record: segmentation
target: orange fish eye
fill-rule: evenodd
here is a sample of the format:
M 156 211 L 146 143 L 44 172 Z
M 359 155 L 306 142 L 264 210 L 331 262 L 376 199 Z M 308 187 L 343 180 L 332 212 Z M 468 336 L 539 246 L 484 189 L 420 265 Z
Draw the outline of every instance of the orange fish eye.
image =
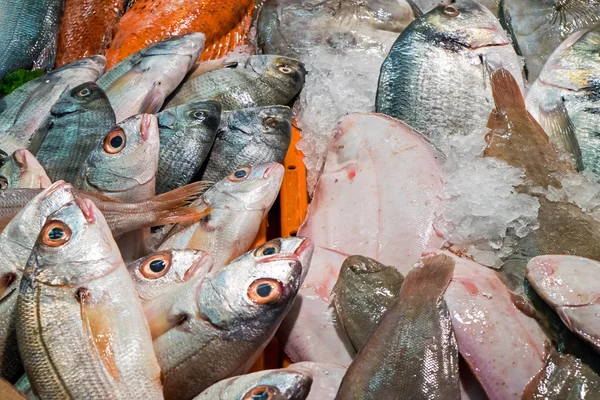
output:
M 256 280 L 249 286 L 248 291 L 248 296 L 250 300 L 257 304 L 262 305 L 276 301 L 280 299 L 283 293 L 283 290 L 281 285 L 277 280 L 264 278 Z
M 111 130 L 106 136 L 104 140 L 103 147 L 104 151 L 109 154 L 116 154 L 120 152 L 124 148 L 126 143 L 126 139 L 124 131 L 120 127 L 116 127 Z
M 252 389 L 245 394 L 242 400 L 274 400 L 276 395 L 280 392 L 276 388 L 269 386 L 259 386 Z
M 157 279 L 162 277 L 167 274 L 171 266 L 172 262 L 171 255 L 167 253 L 162 253 L 149 258 L 143 264 L 140 269 L 141 274 L 145 277 L 149 279 Z
M 235 182 L 243 181 L 244 180 L 250 175 L 251 167 L 242 167 L 230 175 L 228 176 L 228 180 Z
M 254 252 L 254 256 L 256 257 L 260 257 L 272 255 L 281 253 L 280 252 L 280 246 L 278 242 L 276 241 L 270 241 L 257 248 Z
M 451 5 L 446 5 L 444 8 L 444 13 L 449 16 L 454 17 L 458 16 L 460 13 L 460 11 L 455 7 Z
M 61 221 L 48 221 L 45 225 L 41 233 L 42 242 L 46 245 L 50 247 L 58 247 L 68 242 L 70 239 L 72 233 L 70 228 L 66 224 Z

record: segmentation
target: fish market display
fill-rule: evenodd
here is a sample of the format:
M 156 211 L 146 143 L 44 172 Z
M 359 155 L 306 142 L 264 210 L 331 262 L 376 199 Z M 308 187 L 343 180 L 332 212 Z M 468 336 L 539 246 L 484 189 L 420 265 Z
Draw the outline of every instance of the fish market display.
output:
M 598 301 L 600 294 L 596 283 L 600 277 L 600 262 L 573 256 L 563 256 L 549 255 L 535 257 L 527 264 L 527 278 L 537 293 L 549 304 L 553 307 L 566 325 L 583 339 L 590 342 L 600 354 L 600 320 L 598 316 L 600 312 Z
M 16 151 L 8 158 L 4 162 L 0 169 L 0 190 L 19 188 L 46 188 L 52 184 L 44 169 L 29 151 L 22 149 Z
M 584 168 L 598 174 L 600 173 L 600 160 L 598 155 L 600 144 L 596 134 L 600 130 L 599 101 L 597 94 L 597 83 L 600 78 L 600 61 L 596 55 L 600 50 L 600 28 L 577 31 L 563 42 L 551 55 L 536 81 L 532 84 L 526 98 L 527 109 L 540 124 L 555 146 L 570 153 L 575 157 L 580 169 Z
M 304 373 L 312 377 L 312 384 L 310 388 L 310 392 L 306 398 L 306 400 L 333 400 L 339 388 L 341 381 L 347 370 L 347 368 L 339 365 L 307 362 L 303 362 L 299 363 L 295 363 L 290 365 L 287 369 Z
M 458 134 L 469 134 L 484 129 L 493 105 L 486 65 L 490 63 L 507 68 L 515 77 L 520 77 L 521 65 L 513 48 L 499 22 L 489 10 L 472 0 L 459 0 L 454 3 L 439 7 L 418 18 L 399 36 L 382 66 L 376 101 L 376 111 L 400 119 L 419 131 L 431 136 L 438 136 Z
M 59 26 L 62 14 L 63 0 L 35 0 L 13 1 L 7 0 L 1 4 L 2 12 L 0 18 L 0 35 L 3 39 L 0 49 L 0 79 L 19 69 L 40 69 L 53 66 L 55 56 Z
M 106 93 L 115 112 L 117 122 L 141 113 L 155 113 L 160 110 L 166 98 L 182 81 L 187 73 L 195 64 L 197 59 L 205 44 L 205 35 L 198 32 L 179 36 L 171 36 L 159 42 L 144 48 L 128 57 L 113 67 L 98 80 L 98 84 Z
M 98 85 L 92 82 L 87 82 L 63 93 L 50 110 L 50 114 L 37 130 L 29 147 L 43 166 L 52 181 L 61 180 L 74 183 L 78 176 L 85 161 L 96 145 L 116 123 L 115 114 L 105 93 Z
M 217 182 L 243 166 L 269 162 L 282 163 L 287 152 L 291 140 L 292 114 L 289 108 L 281 106 L 271 106 L 258 108 L 242 109 L 223 113 L 221 125 L 206 165 L 202 172 L 202 180 Z
M 221 119 L 221 104 L 213 101 L 200 101 L 182 105 L 177 107 L 165 110 L 156 115 L 159 127 L 160 147 L 156 185 L 156 193 L 164 193 L 188 184 L 203 164 L 213 145 Z
M 211 100 L 220 101 L 224 110 L 283 104 L 288 104 L 298 93 L 302 89 L 306 72 L 304 65 L 296 60 L 285 57 L 268 55 L 249 56 L 245 63 L 237 62 L 231 64 L 226 67 L 193 76 L 187 79 L 168 101 L 165 107 L 172 107 L 193 101 L 204 100 Z

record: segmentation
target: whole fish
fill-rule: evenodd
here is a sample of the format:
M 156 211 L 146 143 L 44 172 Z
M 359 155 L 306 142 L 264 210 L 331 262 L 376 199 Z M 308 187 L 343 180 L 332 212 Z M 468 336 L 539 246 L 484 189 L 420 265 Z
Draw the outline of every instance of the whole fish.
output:
M 0 233 L 0 252 L 4 255 L 0 260 L 0 377 L 6 379 L 10 382 L 14 382 L 24 373 L 17 345 L 16 328 L 16 307 L 19 288 L 25 267 L 38 236 L 48 216 L 70 201 L 74 199 L 73 187 L 63 182 L 57 182 L 40 193 L 27 204 Z
M 205 167 L 201 172 L 203 180 L 217 182 L 224 178 L 243 166 L 269 162 L 283 163 L 286 154 L 291 140 L 291 126 L 292 112 L 288 107 L 280 106 L 269 106 L 231 111 L 227 113 L 223 113 L 220 127 L 213 147 L 210 153 Z
M 513 43 L 519 54 L 524 56 L 528 82 L 534 82 L 538 77 L 547 59 L 552 53 L 569 35 L 577 30 L 593 26 L 600 20 L 600 1 L 594 0 L 502 0 L 499 15 L 501 21 L 511 35 Z
M 179 286 L 144 305 L 154 339 L 154 348 L 160 364 L 166 399 L 190 399 L 220 380 L 247 372 L 270 339 L 293 303 L 311 256 L 313 246 L 310 240 L 305 238 L 289 238 L 272 241 L 241 256 L 225 268 Z
M 171 0 L 167 1 L 143 0 L 136 0 L 119 22 L 114 38 L 106 52 L 109 68 L 136 52 L 173 34 L 178 35 L 195 32 L 203 32 L 206 36 L 206 46 L 205 55 L 217 58 L 224 55 L 238 45 L 242 44 L 245 35 L 250 26 L 254 4 L 254 0 Z
M 104 138 L 98 141 L 83 166 L 76 182 L 76 187 L 84 190 L 98 193 L 114 199 L 129 202 L 137 202 L 146 200 L 154 195 L 157 170 L 158 166 L 159 138 L 158 123 L 156 117 L 150 114 L 143 114 L 131 117 L 121 122 L 107 133 Z
M 0 101 L 0 149 L 8 155 L 19 149 L 26 148 L 32 135 L 49 113 L 51 108 L 63 92 L 86 82 L 95 81 L 104 71 L 106 61 L 103 56 L 92 56 L 71 63 L 50 72 L 21 86 Z
M 455 261 L 446 255 L 437 255 L 422 260 L 408 273 L 399 293 L 398 301 L 392 305 L 365 345 L 359 352 L 349 368 L 341 383 L 336 399 L 376 399 L 387 400 L 397 399 L 399 394 L 408 399 L 460 399 L 458 364 L 458 350 L 452 327 L 450 313 L 442 297 L 452 277 Z
M 596 283 L 600 277 L 600 262 L 574 256 L 547 255 L 536 257 L 530 260 L 527 266 L 527 278 L 537 293 L 556 311 L 568 328 L 590 343 L 600 354 L 600 305 L 598 301 L 600 297 L 600 290 Z
M 459 0 L 454 3 L 438 7 L 418 18 L 405 29 L 395 42 L 381 68 L 376 103 L 376 111 L 400 119 L 420 132 L 435 137 L 456 134 L 468 134 L 484 130 L 493 105 L 485 66 L 488 62 L 507 67 L 517 78 L 521 73 L 521 65 L 509 40 L 495 16 L 486 8 L 471 0 Z
M 247 251 L 254 240 L 262 223 L 278 195 L 284 175 L 284 169 L 282 165 L 274 163 L 256 165 L 242 168 L 217 183 L 207 191 L 196 201 L 199 208 L 205 208 L 208 213 L 203 219 L 196 223 L 189 225 L 181 224 L 174 227 L 165 240 L 160 246 L 160 250 L 191 248 L 205 251 L 213 255 L 215 269 L 221 268 L 240 255 Z
M 214 262 L 212 256 L 206 252 L 198 250 L 187 249 L 183 250 L 174 250 L 157 252 L 129 263 L 127 264 L 127 268 L 132 279 L 139 298 L 144 302 L 149 301 L 162 295 L 174 286 L 179 285 L 190 280 L 207 274 L 212 269 Z
M 214 100 L 220 102 L 224 110 L 234 110 L 242 108 L 276 105 L 287 105 L 303 88 L 306 71 L 302 63 L 294 59 L 273 55 L 257 55 L 249 57 L 245 63 L 232 63 L 229 67 L 213 70 L 187 79 L 174 93 L 168 100 L 165 107 L 168 108 L 193 101 L 204 100 Z
M 131 280 L 106 222 L 100 212 L 89 199 L 75 199 L 50 216 L 43 227 L 24 272 L 17 303 L 17 338 L 24 365 L 35 392 L 42 398 L 102 399 L 107 397 L 163 399 L 158 362 L 153 352 L 150 331 Z
M 333 400 L 338 390 L 343 377 L 347 371 L 347 368 L 342 366 L 330 364 L 306 362 L 292 364 L 286 369 L 299 372 L 312 376 L 312 383 L 309 394 L 306 400 Z
M 597 83 L 600 79 L 600 61 L 596 55 L 600 52 L 600 28 L 577 31 L 564 41 L 551 55 L 536 81 L 531 85 L 526 98 L 527 109 L 542 127 L 554 145 L 572 154 L 578 162 L 579 169 L 586 169 L 600 175 L 600 142 L 596 134 L 600 128 L 600 100 Z
M 1 5 L 2 12 L 0 18 L 0 37 L 4 38 L 0 50 L 0 79 L 4 79 L 5 76 L 19 69 L 39 69 L 53 66 L 55 56 L 59 26 L 62 14 L 64 0 L 36 0 L 14 1 L 6 0 Z
M 217 400 L 250 399 L 305 400 L 309 394 L 313 380 L 310 374 L 298 372 L 286 368 L 277 370 L 266 370 L 223 380 L 213 385 L 194 398 L 194 400 Z
M 118 22 L 124 10 L 124 0 L 104 0 L 100 1 L 92 0 L 65 0 L 65 6 L 60 27 L 56 61 L 56 65 L 60 66 L 78 59 L 95 54 L 104 54 L 109 45 Z
M 353 256 L 346 259 L 343 264 L 336 284 L 333 289 L 334 305 L 340 322 L 357 352 L 364 347 L 371 334 L 375 329 L 385 313 L 397 299 L 404 277 L 393 267 L 389 267 L 381 264 L 375 260 L 361 256 Z
M 19 188 L 46 188 L 52 184 L 44 169 L 29 151 L 22 149 L 16 151 L 8 158 L 4 162 L 0 169 L 0 190 Z
M 214 142 L 220 122 L 221 108 L 219 102 L 209 101 L 200 101 L 186 104 L 163 111 L 156 115 L 158 120 L 160 139 L 160 147 L 156 187 L 157 194 L 164 193 L 189 183 L 203 164 Z
M 51 180 L 64 180 L 71 183 L 75 182 L 83 164 L 92 151 L 105 135 L 116 123 L 115 114 L 105 93 L 96 83 L 88 82 L 64 92 L 50 110 L 50 114 L 37 130 L 29 147 L 44 167 Z
M 157 113 L 161 108 L 165 99 L 182 81 L 188 72 L 195 64 L 198 57 L 204 46 L 205 36 L 201 33 L 191 33 L 181 36 L 170 36 L 135 53 L 125 59 L 111 69 L 98 80 L 98 84 L 106 93 L 115 111 L 117 123 L 129 117 L 142 113 Z

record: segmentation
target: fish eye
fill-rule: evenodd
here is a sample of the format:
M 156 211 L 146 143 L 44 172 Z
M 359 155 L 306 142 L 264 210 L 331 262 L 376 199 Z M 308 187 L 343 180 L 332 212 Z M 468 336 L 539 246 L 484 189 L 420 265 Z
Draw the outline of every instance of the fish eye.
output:
M 251 169 L 250 167 L 242 167 L 230 175 L 229 175 L 228 179 L 233 182 L 237 182 L 241 181 L 245 179 L 249 176 Z
M 250 300 L 257 304 L 262 305 L 276 301 L 280 299 L 283 293 L 283 290 L 281 285 L 277 280 L 264 278 L 256 280 L 249 286 L 248 291 L 248 296 Z
M 263 120 L 263 125 L 266 126 L 273 128 L 274 128 L 278 125 L 279 121 L 277 118 L 273 117 L 268 117 Z
M 120 152 L 125 146 L 126 141 L 124 132 L 120 127 L 116 127 L 107 134 L 104 140 L 103 148 L 106 153 L 111 154 L 116 154 Z
M 199 110 L 195 110 L 190 113 L 191 117 L 199 121 L 201 121 L 205 120 L 206 116 L 204 111 Z
M 6 177 L 2 176 L 0 176 L 0 190 L 6 190 L 8 187 L 8 179 Z
M 91 90 L 88 88 L 83 88 L 76 94 L 80 97 L 86 97 L 90 95 L 91 94 Z
M 254 256 L 259 257 L 267 256 L 277 254 L 279 254 L 281 249 L 280 250 L 280 245 L 276 242 L 275 241 L 271 241 L 266 243 L 258 248 L 254 251 Z
M 42 241 L 45 245 L 52 247 L 58 247 L 68 242 L 70 239 L 72 233 L 69 227 L 64 223 L 60 221 L 48 221 L 44 227 L 41 233 Z
M 455 7 L 451 5 L 448 5 L 444 6 L 444 13 L 449 16 L 454 17 L 458 16 L 460 13 L 460 11 Z
M 280 65 L 278 68 L 278 70 L 284 74 L 289 74 L 293 72 L 292 68 L 291 68 L 286 65 Z
M 276 395 L 279 393 L 279 390 L 273 387 L 269 386 L 259 386 L 252 389 L 245 394 L 242 400 L 274 400 Z
M 165 275 L 169 271 L 172 262 L 170 254 L 166 253 L 155 255 L 147 259 L 142 266 L 140 270 L 141 274 L 145 277 L 149 279 L 157 279 Z

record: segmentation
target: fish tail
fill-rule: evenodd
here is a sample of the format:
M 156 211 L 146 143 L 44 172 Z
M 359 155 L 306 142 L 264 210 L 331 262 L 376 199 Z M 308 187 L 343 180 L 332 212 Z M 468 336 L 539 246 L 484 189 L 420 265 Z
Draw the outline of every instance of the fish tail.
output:
M 517 109 L 526 110 L 525 102 L 519 86 L 516 80 L 508 70 L 503 68 L 495 70 L 491 74 L 491 83 L 492 93 L 497 110 Z
M 400 291 L 400 298 L 413 297 L 418 297 L 423 299 L 430 298 L 438 298 L 444 293 L 453 275 L 455 264 L 454 260 L 450 257 L 443 254 L 431 257 L 422 259 L 410 271 L 407 275 Z
M 250 4 L 246 14 L 234 28 L 227 34 L 211 45 L 205 48 L 200 58 L 200 61 L 213 60 L 221 58 L 239 46 L 245 44 L 246 38 L 252 22 L 252 17 L 254 9 L 254 2 L 250 2 Z

